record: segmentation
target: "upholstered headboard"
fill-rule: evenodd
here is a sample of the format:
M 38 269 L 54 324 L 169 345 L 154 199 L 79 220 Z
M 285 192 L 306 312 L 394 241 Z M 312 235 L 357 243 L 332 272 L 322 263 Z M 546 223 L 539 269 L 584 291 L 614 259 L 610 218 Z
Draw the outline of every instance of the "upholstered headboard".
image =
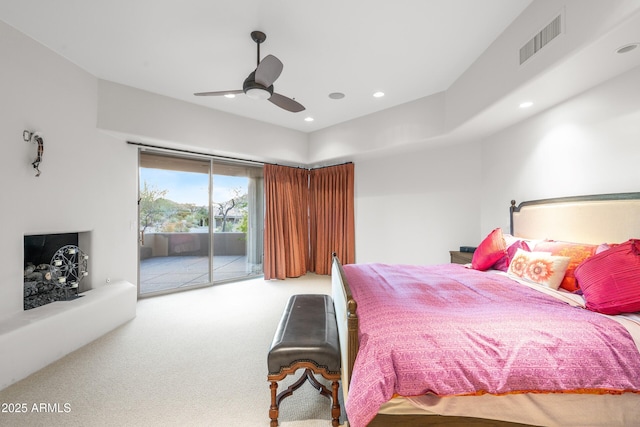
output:
M 510 208 L 511 220 L 511 235 L 531 239 L 546 238 L 557 240 L 594 244 L 620 242 L 626 241 L 630 238 L 640 238 L 640 192 L 624 193 L 569 197 L 546 199 L 523 202 L 516 206 L 516 201 L 512 199 Z

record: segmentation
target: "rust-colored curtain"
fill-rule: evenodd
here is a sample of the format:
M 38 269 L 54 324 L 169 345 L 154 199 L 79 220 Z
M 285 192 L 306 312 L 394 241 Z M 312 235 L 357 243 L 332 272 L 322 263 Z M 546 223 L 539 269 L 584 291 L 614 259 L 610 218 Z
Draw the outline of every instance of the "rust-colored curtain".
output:
M 310 170 L 309 191 L 309 230 L 310 248 L 309 271 L 324 275 L 331 274 L 331 254 L 335 252 L 343 264 L 355 263 L 354 197 L 354 167 L 352 163 Z
M 264 253 L 264 279 L 284 279 L 288 277 L 298 277 L 307 273 L 308 264 L 308 171 L 303 169 L 266 164 L 264 168 L 265 202 Z

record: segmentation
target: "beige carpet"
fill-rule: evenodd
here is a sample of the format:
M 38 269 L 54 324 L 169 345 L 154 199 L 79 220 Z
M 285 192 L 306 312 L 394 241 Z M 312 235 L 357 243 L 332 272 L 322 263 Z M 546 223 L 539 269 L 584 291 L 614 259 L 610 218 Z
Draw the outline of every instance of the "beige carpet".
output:
M 310 274 L 302 278 L 277 281 L 251 280 L 141 300 L 138 304 L 137 317 L 129 323 L 0 392 L 1 409 L 27 409 L 22 413 L 0 413 L 0 425 L 17 426 L 263 426 L 269 426 L 268 410 L 270 403 L 269 385 L 267 381 L 266 355 L 282 311 L 290 295 L 300 293 L 330 293 L 330 277 Z M 306 384 L 281 403 L 280 424 L 284 427 L 330 427 L 330 401 Z M 73 334 L 74 324 L 70 326 L 60 334 Z M 36 342 L 32 351 L 39 351 Z M 287 386 L 283 380 L 280 391 Z

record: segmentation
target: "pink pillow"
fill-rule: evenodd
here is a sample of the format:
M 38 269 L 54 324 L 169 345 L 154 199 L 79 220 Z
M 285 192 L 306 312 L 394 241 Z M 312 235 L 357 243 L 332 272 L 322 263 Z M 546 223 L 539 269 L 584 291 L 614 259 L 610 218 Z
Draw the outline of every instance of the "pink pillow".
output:
M 632 239 L 628 241 L 588 258 L 575 269 L 575 275 L 586 302 L 586 309 L 612 315 L 624 313 L 640 312 L 640 240 Z
M 493 269 L 502 271 L 507 272 L 509 265 L 515 254 L 518 249 L 521 249 L 530 253 L 530 249 L 527 243 L 523 240 L 517 240 L 507 248 L 507 253 L 492 266 Z
M 492 267 L 495 263 L 497 261 L 506 255 L 506 245 L 501 228 L 496 228 L 483 240 L 473 254 L 472 263 L 472 268 L 478 270 L 484 271 Z

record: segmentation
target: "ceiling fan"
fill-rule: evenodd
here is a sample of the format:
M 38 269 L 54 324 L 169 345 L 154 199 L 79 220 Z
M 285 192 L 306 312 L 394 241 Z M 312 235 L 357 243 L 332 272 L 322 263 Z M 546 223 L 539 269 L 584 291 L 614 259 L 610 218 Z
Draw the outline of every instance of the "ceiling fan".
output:
M 268 55 L 260 62 L 260 44 L 265 41 L 266 37 L 265 33 L 258 31 L 252 31 L 251 37 L 257 45 L 257 68 L 245 79 L 242 90 L 233 90 L 195 93 L 194 96 L 217 96 L 232 95 L 244 93 L 251 98 L 256 99 L 267 99 L 271 102 L 279 107 L 291 112 L 299 112 L 305 110 L 304 106 L 292 99 L 274 92 L 273 84 L 280 75 L 284 66 L 281 61 L 273 55 Z

